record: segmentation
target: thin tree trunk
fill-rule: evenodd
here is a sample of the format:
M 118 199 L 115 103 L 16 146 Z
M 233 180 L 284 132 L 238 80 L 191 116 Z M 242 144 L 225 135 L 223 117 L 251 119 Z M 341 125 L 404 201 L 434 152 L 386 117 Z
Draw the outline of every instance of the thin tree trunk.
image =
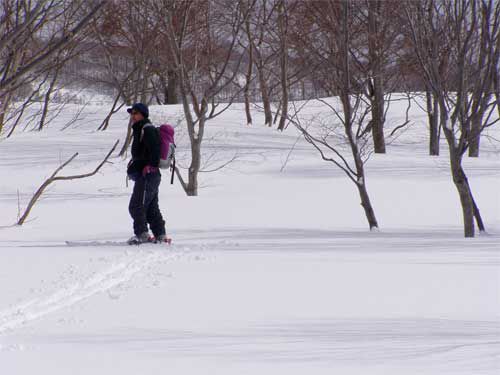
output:
M 130 143 L 132 139 L 132 124 L 133 126 L 131 119 L 129 119 L 129 123 L 128 124 L 126 137 L 123 145 L 121 150 L 119 154 L 120 157 L 123 157 L 126 153 L 130 145 Z
M 288 113 L 289 90 L 288 83 L 288 62 L 287 23 L 286 16 L 287 18 L 286 4 L 282 0 L 278 8 L 279 10 L 279 28 L 281 40 L 281 54 L 280 59 L 281 81 L 282 96 L 280 104 L 281 104 L 281 115 L 278 127 L 278 130 L 284 131 Z
M 252 125 L 252 119 L 250 107 L 250 99 L 249 94 L 250 88 L 250 84 L 252 77 L 253 55 L 253 50 L 252 45 L 250 42 L 248 48 L 249 53 L 248 62 L 248 67 L 246 75 L 246 81 L 244 89 L 245 113 L 246 113 L 247 125 Z
M 453 130 L 453 125 L 450 124 L 452 120 L 448 118 L 444 96 L 440 96 L 439 101 L 440 121 L 448 144 L 449 152 L 451 173 L 453 181 L 458 192 L 462 209 L 464 230 L 464 235 L 466 238 L 475 236 L 474 216 L 478 222 L 478 226 L 484 231 L 484 226 L 477 205 L 475 204 L 468 180 L 462 166 L 462 153 L 456 145 L 457 142 Z
M 472 117 L 471 122 L 471 131 L 469 143 L 468 156 L 471 157 L 479 157 L 480 136 L 482 123 L 483 113 L 478 113 Z
M 257 61 L 256 65 L 260 91 L 264 108 L 265 122 L 265 126 L 271 127 L 273 123 L 273 117 L 271 108 L 271 104 L 269 94 L 269 90 L 268 86 L 264 72 L 264 66 L 262 57 L 259 50 L 255 47 L 255 53 Z
M 175 71 L 171 69 L 170 68 L 167 72 L 167 77 L 168 81 L 167 86 L 167 93 L 166 104 L 179 104 L 179 101 L 177 93 L 177 88 L 178 84 L 177 75 Z
M 474 199 L 467 177 L 465 177 L 466 184 L 469 191 L 470 197 L 472 203 L 473 209 L 473 213 L 474 217 L 476 220 L 477 225 L 480 232 L 485 232 L 486 230 L 478 207 Z
M 352 154 L 356 167 L 357 181 L 355 182 L 360 196 L 362 206 L 369 225 L 370 231 L 378 227 L 378 223 L 375 216 L 374 210 L 371 203 L 366 186 L 364 167 L 364 163 L 361 156 L 358 146 L 352 131 L 352 124 L 351 117 L 352 109 L 348 95 L 343 95 L 343 105 L 345 113 L 345 129 L 347 137 L 348 138 Z M 344 87 L 348 87 L 348 83 L 346 82 Z
M 192 123 L 190 129 L 191 155 L 191 162 L 190 166 L 188 170 L 188 179 L 187 186 L 185 190 L 188 196 L 198 196 L 198 176 L 201 166 L 201 144 L 205 122 L 206 120 L 205 115 L 205 111 L 204 106 L 205 102 L 202 102 L 201 118 L 199 116 L 199 130 L 197 134 L 195 133 L 193 124 Z
M 141 83 L 142 82 L 141 86 L 140 101 L 141 103 L 148 104 L 148 81 L 146 78 L 146 74 L 144 71 L 142 77 Z
M 495 21 L 500 15 L 500 8 L 496 1 L 490 2 L 483 0 L 480 14 L 481 26 L 481 30 L 479 38 L 479 55 L 475 64 L 479 70 L 474 78 L 473 86 L 471 94 L 471 105 L 470 132 L 468 135 L 469 146 L 468 153 L 469 157 L 479 157 L 480 139 L 482 128 L 483 117 L 495 90 L 495 78 L 498 74 L 498 66 L 500 54 L 500 36 L 498 30 L 499 23 Z M 490 17 L 493 18 L 493 25 L 490 24 Z M 492 44 L 496 34 L 496 44 Z M 496 5 L 496 12 L 492 7 Z M 497 31 L 492 33 L 495 28 Z
M 8 107 L 9 107 L 11 101 L 12 93 L 8 92 L 4 97 L 0 99 L 0 133 L 1 135 L 3 129 L 6 115 L 8 111 Z
M 248 54 L 248 63 L 246 75 L 246 80 L 245 85 L 243 91 L 244 94 L 245 110 L 248 127 L 252 125 L 252 119 L 250 107 L 250 86 L 252 79 L 254 60 L 254 49 L 250 27 L 250 14 L 248 14 L 245 21 L 245 32 L 248 39 L 248 48 L 247 46 Z M 242 6 L 245 13 L 248 13 L 247 4 L 245 2 L 241 2 Z
M 348 139 L 356 168 L 357 179 L 356 184 L 361 200 L 361 204 L 365 212 L 366 217 L 368 221 L 370 230 L 379 227 L 367 192 L 364 171 L 364 165 L 357 142 L 353 134 L 353 122 L 352 118 L 353 110 L 350 100 L 350 79 L 351 77 L 349 59 L 349 50 L 350 36 L 348 22 L 350 17 L 349 6 L 347 2 L 343 4 L 343 46 L 342 50 L 343 74 L 343 79 L 340 97 L 343 105 L 344 113 L 344 124 L 346 135 Z
M 245 24 L 245 30 L 250 44 L 251 50 L 251 55 L 252 60 L 249 63 L 254 64 L 257 70 L 257 75 L 259 82 L 259 87 L 263 104 L 264 109 L 265 121 L 265 126 L 271 127 L 273 123 L 273 117 L 271 108 L 271 104 L 269 94 L 269 90 L 264 71 L 264 60 L 260 50 L 257 46 L 260 46 L 262 42 L 264 34 L 263 30 L 261 30 L 259 40 L 256 45 L 250 29 L 250 24 L 248 18 Z M 245 2 L 242 2 L 242 5 L 247 13 L 248 10 L 244 8 L 246 8 Z M 264 2 L 264 11 L 267 5 Z
M 10 138 L 14 132 L 22 117 L 27 106 L 27 102 L 26 100 L 22 107 L 19 114 L 18 114 L 16 119 L 11 128 L 6 138 Z M 0 114 L 0 134 L 4 115 L 2 114 Z
M 373 80 L 374 84 L 374 94 L 371 98 L 372 112 L 372 126 L 371 126 L 374 145 L 374 152 L 377 153 L 385 154 L 386 150 L 384 132 L 384 99 L 383 95 L 382 82 L 380 78 L 375 77 Z
M 55 86 L 58 77 L 59 71 L 59 69 L 56 69 L 50 83 L 44 98 L 44 104 L 41 117 L 38 128 L 38 131 L 40 131 L 44 128 L 49 108 L 51 96 Z
M 377 48 L 378 20 L 377 20 L 380 3 L 378 0 L 370 0 L 368 8 L 368 31 L 369 51 L 372 76 L 370 80 L 373 86 L 370 95 L 372 119 L 372 134 L 374 145 L 374 153 L 386 153 L 385 141 L 383 127 L 384 129 L 384 93 L 380 60 L 381 58 L 379 49 Z
M 273 122 L 273 125 L 276 124 L 277 121 L 281 111 L 282 104 L 281 100 L 278 105 L 278 107 L 275 114 Z
M 268 86 L 265 78 L 263 66 L 257 66 L 260 88 L 264 108 L 265 120 L 265 126 L 271 127 L 273 123 L 273 117 L 272 113 Z
M 109 124 L 109 122 L 113 114 L 116 113 L 117 110 L 115 110 L 116 106 L 117 106 L 118 102 L 122 95 L 120 91 L 116 96 L 110 111 L 109 112 L 105 118 L 102 123 L 97 130 L 104 131 L 108 128 Z M 124 105 L 122 103 L 119 108 L 120 108 Z
M 280 121 L 277 129 L 283 131 L 285 128 L 285 126 L 288 114 L 288 104 L 289 100 L 288 93 L 288 88 L 283 88 L 282 94 L 283 96 L 281 101 L 280 102 L 281 112 Z M 286 82 L 285 85 L 287 85 Z
M 453 182 L 459 195 L 463 215 L 464 235 L 466 237 L 474 237 L 474 215 L 471 191 L 464 171 L 462 167 L 462 155 L 456 145 L 456 138 L 453 130 L 452 119 L 449 118 L 444 97 L 442 94 L 439 98 L 440 121 L 448 144 L 450 161 L 450 166 Z
M 132 127 L 133 123 L 131 118 L 129 118 L 127 129 L 127 134 L 125 137 L 125 142 L 124 142 L 119 154 L 118 155 L 123 158 L 126 154 L 130 146 L 130 142 L 132 142 Z M 124 101 L 130 105 L 137 102 L 137 100 L 139 93 L 135 90 L 132 95 L 134 95 L 131 97 L 127 97 L 125 93 L 126 92 L 122 92 L 123 98 L 124 96 Z M 137 77 L 141 77 L 140 69 L 139 70 L 138 68 Z M 137 80 L 134 81 L 137 82 Z
M 464 228 L 464 233 L 465 237 L 474 237 L 475 232 L 474 229 L 474 210 L 472 197 L 466 177 L 462 167 L 460 158 L 452 156 L 452 159 L 457 159 L 452 161 L 452 166 L 451 168 L 453 180 L 456 187 L 459 195 L 462 208 Z
M 474 217 L 475 217 L 478 228 L 480 232 L 486 232 L 486 230 L 478 207 L 471 192 L 470 191 L 473 206 Z M 470 190 L 470 186 L 469 189 Z
M 163 102 L 164 104 L 168 104 L 169 96 L 168 90 L 168 86 L 167 81 L 163 75 L 159 74 L 158 76 L 160 81 L 161 90 L 163 95 Z
M 440 138 L 439 113 L 438 101 L 435 95 L 428 89 L 426 92 L 426 99 L 427 111 L 429 123 L 430 138 L 429 145 L 429 154 L 434 156 L 438 156 L 440 151 L 440 144 L 439 146 Z
M 467 187 L 462 183 L 455 183 L 460 199 L 462 208 L 464 224 L 464 236 L 468 238 L 470 237 L 474 237 L 475 235 L 473 207 L 470 195 Z
M 500 119 L 500 74 L 498 71 L 493 73 L 493 85 L 495 94 L 497 111 L 498 112 L 498 116 Z M 499 40 L 500 42 L 500 37 Z
M 358 189 L 361 201 L 361 204 L 364 210 L 369 226 L 370 230 L 378 228 L 378 224 L 368 193 L 364 181 L 360 181 L 356 185 Z
M 187 184 L 183 184 L 184 190 L 188 196 L 198 196 L 198 174 L 201 167 L 201 145 L 206 117 L 206 103 L 205 99 L 202 99 L 202 104 L 200 109 L 196 111 L 198 120 L 198 132 L 196 132 L 195 125 L 191 111 L 184 79 L 184 74 L 180 78 L 179 84 L 183 108 L 187 125 L 191 148 L 191 163 L 188 172 L 188 179 Z
M 198 196 L 198 175 L 201 165 L 201 146 L 199 141 L 195 140 L 196 141 L 192 142 L 191 153 L 192 159 L 191 164 L 188 170 L 188 181 L 186 189 L 186 194 L 189 196 Z
M 1 135 L 5 124 L 5 118 L 8 112 L 9 107 L 11 103 L 12 98 L 15 92 L 11 90 L 7 90 L 7 92 L 3 92 L 0 89 L 0 133 Z M 8 69 L 3 72 L 3 78 L 0 78 L 0 81 L 8 75 L 10 71 L 16 71 L 19 67 L 20 61 L 20 55 L 24 52 L 20 51 L 15 51 L 12 55 L 10 59 L 10 63 Z
M 161 99 L 160 100 L 159 90 L 156 86 L 154 80 L 152 79 L 149 81 L 151 82 L 152 90 L 152 95 L 156 101 L 157 106 L 158 105 L 162 105 L 163 103 Z

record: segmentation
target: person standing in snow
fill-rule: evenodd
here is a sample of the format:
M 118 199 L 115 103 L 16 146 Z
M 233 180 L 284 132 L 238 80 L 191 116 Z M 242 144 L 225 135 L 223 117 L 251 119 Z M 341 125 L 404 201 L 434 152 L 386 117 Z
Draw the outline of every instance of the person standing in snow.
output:
M 134 186 L 129 205 L 129 211 L 133 221 L 133 227 L 135 235 L 128 240 L 128 244 L 138 244 L 146 242 L 167 242 L 165 227 L 165 222 L 160 211 L 158 195 L 161 176 L 159 169 L 160 151 L 160 137 L 158 131 L 151 123 L 149 119 L 149 110 L 146 104 L 136 103 L 126 110 L 131 116 L 133 135 L 131 150 L 132 158 L 128 165 L 127 172 L 130 179 L 134 181 Z M 148 231 L 148 223 L 153 234 L 151 237 Z

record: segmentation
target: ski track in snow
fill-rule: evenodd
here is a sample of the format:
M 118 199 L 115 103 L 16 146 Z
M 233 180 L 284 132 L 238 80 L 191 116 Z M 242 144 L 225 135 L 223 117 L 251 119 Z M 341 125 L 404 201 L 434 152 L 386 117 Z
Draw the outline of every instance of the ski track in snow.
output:
M 137 274 L 144 270 L 149 266 L 162 261 L 162 262 L 174 259 L 182 255 L 180 252 L 149 251 L 146 255 L 142 252 L 123 256 L 120 260 L 103 270 L 95 273 L 87 279 L 69 284 L 44 297 L 39 297 L 29 300 L 20 303 L 3 311 L 0 311 L 0 335 L 5 332 L 19 327 L 50 314 L 75 304 L 81 301 L 100 293 L 107 291 L 120 284 L 130 280 Z

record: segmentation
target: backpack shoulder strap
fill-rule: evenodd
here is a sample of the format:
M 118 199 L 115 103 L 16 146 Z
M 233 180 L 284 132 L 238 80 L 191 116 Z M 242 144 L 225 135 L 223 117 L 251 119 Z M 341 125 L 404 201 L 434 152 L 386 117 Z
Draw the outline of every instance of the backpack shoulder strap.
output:
M 152 123 L 148 122 L 149 123 L 144 124 L 141 130 L 140 141 L 142 142 L 144 136 L 144 132 L 146 127 L 151 127 L 156 128 Z

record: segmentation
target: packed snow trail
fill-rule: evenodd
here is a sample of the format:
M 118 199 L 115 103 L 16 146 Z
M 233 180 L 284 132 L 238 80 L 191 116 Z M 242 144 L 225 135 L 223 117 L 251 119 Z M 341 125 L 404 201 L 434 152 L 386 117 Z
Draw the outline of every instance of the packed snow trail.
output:
M 66 285 L 47 296 L 24 301 L 12 307 L 0 312 L 0 335 L 8 330 L 14 329 L 25 324 L 67 307 L 71 306 L 81 301 L 99 293 L 104 292 L 120 284 L 130 280 L 137 274 L 144 270 L 149 266 L 161 261 L 163 262 L 176 258 L 181 254 L 178 252 L 167 251 L 161 250 L 152 252 L 150 250 L 146 255 L 142 252 L 124 256 L 119 260 L 107 268 L 94 274 L 85 280 Z

